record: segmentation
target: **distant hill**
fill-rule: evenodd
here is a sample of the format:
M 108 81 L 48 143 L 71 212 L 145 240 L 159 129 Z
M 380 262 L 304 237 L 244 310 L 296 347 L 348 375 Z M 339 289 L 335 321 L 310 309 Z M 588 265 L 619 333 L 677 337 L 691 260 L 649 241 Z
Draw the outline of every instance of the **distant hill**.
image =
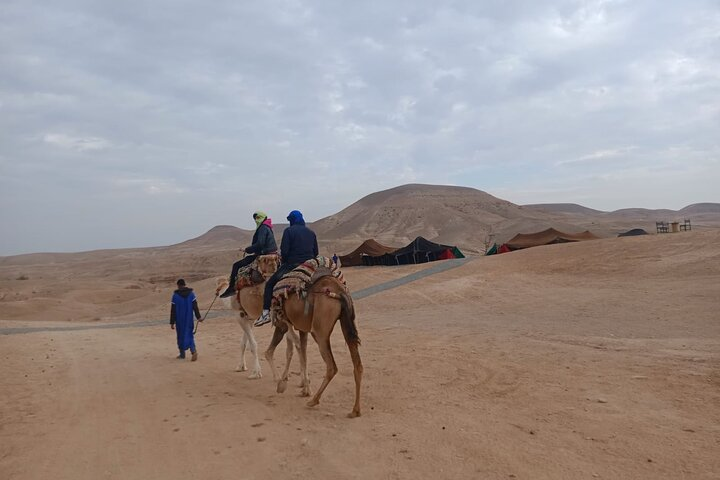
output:
M 597 215 L 607 213 L 607 212 L 602 211 L 589 208 L 573 203 L 559 203 L 555 204 L 532 204 L 524 205 L 525 208 L 530 208 L 552 213 L 566 213 L 588 215 Z
M 687 206 L 677 212 L 684 215 L 703 214 L 709 213 L 714 214 L 720 214 L 720 203 L 698 203 Z
M 569 233 L 589 230 L 599 237 L 610 237 L 637 227 L 655 233 L 655 221 L 680 221 L 689 218 L 695 228 L 720 228 L 720 203 L 702 203 L 690 205 L 681 210 L 629 208 L 606 212 L 571 203 L 518 205 L 473 188 L 465 187 L 415 184 L 408 184 L 368 195 L 335 214 L 309 224 L 317 234 L 322 253 L 348 253 L 363 241 L 372 238 L 386 245 L 401 247 L 419 235 L 435 242 L 454 245 L 469 253 L 484 252 L 485 242 L 503 243 L 518 233 L 534 233 L 551 227 Z M 249 244 L 254 232 L 227 225 L 220 225 L 197 237 L 170 247 L 181 248 L 235 249 Z M 273 228 L 279 244 L 287 224 L 278 224 Z
M 523 207 L 476 189 L 465 187 L 413 184 L 409 184 L 368 195 L 339 212 L 313 223 L 313 227 L 328 248 L 342 252 L 349 251 L 365 239 L 373 238 L 386 245 L 399 246 L 406 244 L 419 235 L 436 242 L 455 245 L 470 252 L 483 251 L 486 239 L 491 236 L 493 240 L 505 241 L 519 232 L 542 230 L 551 226 L 573 232 L 581 230 L 562 219 L 537 209 Z
M 197 237 L 172 246 L 175 247 L 191 247 L 227 245 L 228 247 L 237 248 L 239 244 L 250 243 L 254 232 L 229 225 L 220 225 L 212 228 L 205 233 Z

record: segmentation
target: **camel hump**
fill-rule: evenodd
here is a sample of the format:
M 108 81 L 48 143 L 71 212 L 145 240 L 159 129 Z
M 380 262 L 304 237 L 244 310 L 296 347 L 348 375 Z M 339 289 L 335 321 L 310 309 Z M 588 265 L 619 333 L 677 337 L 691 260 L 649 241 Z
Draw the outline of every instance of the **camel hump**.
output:
M 310 280 L 310 283 L 313 284 L 319 280 L 321 278 L 328 276 L 333 276 L 333 273 L 330 268 L 323 266 L 319 266 L 313 273 Z

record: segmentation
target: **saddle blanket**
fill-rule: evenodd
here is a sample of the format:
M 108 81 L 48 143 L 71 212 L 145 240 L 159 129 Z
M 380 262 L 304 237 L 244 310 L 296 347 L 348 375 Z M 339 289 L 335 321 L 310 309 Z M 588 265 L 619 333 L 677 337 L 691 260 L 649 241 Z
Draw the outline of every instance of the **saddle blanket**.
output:
M 348 291 L 347 285 L 341 270 L 336 263 L 332 261 L 332 258 L 321 256 L 317 256 L 316 258 L 306 261 L 281 278 L 275 286 L 273 290 L 273 303 L 278 306 L 282 305 L 284 299 L 288 298 L 293 293 L 297 294 L 299 298 L 306 298 L 308 290 L 312 283 L 313 276 L 319 269 L 324 268 L 330 270 L 331 275 L 337 279 L 344 288 L 347 293 Z
M 264 282 L 265 280 L 262 274 L 257 267 L 257 258 L 249 265 L 239 270 L 236 285 L 236 290 L 238 293 L 244 288 L 254 286 Z

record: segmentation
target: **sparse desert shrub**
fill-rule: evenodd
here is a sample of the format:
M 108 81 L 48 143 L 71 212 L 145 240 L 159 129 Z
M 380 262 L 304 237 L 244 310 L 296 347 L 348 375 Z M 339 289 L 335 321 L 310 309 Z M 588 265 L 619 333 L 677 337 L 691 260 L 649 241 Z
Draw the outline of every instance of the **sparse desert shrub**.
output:
M 29 277 L 27 275 L 23 274 L 22 274 L 15 279 L 17 280 L 29 280 Z

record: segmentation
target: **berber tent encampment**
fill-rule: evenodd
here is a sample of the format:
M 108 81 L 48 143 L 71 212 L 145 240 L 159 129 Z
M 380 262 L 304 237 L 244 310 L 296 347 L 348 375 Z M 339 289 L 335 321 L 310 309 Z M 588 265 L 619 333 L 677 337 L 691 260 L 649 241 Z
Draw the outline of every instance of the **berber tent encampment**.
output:
M 384 254 L 380 257 L 372 257 L 368 260 L 373 264 L 394 265 L 424 263 L 444 259 L 461 258 L 465 258 L 461 251 L 455 246 L 451 246 L 434 243 L 422 237 L 416 237 L 411 243 L 406 246 L 389 253 Z

